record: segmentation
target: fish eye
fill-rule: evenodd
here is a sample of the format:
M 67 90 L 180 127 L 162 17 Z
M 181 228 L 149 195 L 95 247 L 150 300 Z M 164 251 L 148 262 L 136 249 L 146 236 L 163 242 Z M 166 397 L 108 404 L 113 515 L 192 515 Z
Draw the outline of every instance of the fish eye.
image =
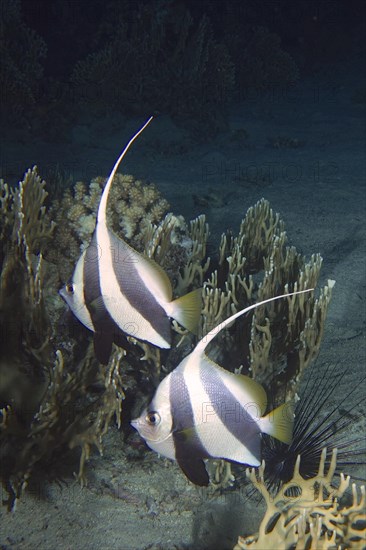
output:
M 67 283 L 66 285 L 66 289 L 67 293 L 72 294 L 74 293 L 74 285 L 71 283 Z
M 159 424 L 161 419 L 161 418 L 158 412 L 154 411 L 149 411 L 146 416 L 146 420 L 150 425 L 155 426 Z

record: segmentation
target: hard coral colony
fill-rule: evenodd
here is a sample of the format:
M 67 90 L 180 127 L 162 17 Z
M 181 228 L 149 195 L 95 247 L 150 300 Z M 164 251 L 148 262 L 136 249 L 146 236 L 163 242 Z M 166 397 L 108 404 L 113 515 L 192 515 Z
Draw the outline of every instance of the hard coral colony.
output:
M 96 361 L 90 342 L 79 326 L 69 338 L 59 335 L 58 327 L 62 311 L 56 292 L 60 277 L 60 257 L 56 260 L 46 246 L 53 234 L 56 246 L 66 237 L 51 219 L 55 206 L 47 211 L 44 204 L 46 197 L 45 186 L 34 169 L 26 173 L 24 180 L 14 190 L 1 180 L 1 261 L 0 298 L 2 330 L 11 326 L 9 337 L 1 342 L 2 349 L 1 376 L 6 382 L 1 388 L 2 420 L 1 424 L 2 480 L 9 494 L 8 505 L 12 507 L 21 494 L 34 470 L 51 459 L 77 446 L 81 447 L 79 478 L 83 479 L 85 461 L 93 444 L 101 449 L 101 441 L 114 415 L 119 426 L 123 397 L 137 388 L 143 371 L 150 384 L 157 386 L 161 376 L 160 351 L 148 341 L 127 337 L 122 348 L 112 347 L 110 360 L 104 365 Z M 208 228 L 202 215 L 187 226 L 185 221 L 170 214 L 163 218 L 166 204 L 156 192 L 155 204 L 160 206 L 159 212 L 143 225 L 137 216 L 131 220 L 132 227 L 136 228 L 135 241 L 146 258 L 153 258 L 169 273 L 176 294 L 203 288 L 201 293 L 203 305 L 198 330 L 200 340 L 232 315 L 239 317 L 244 309 L 249 313 L 235 325 L 217 335 L 203 361 L 212 366 L 214 360 L 228 367 L 225 356 L 231 357 L 230 370 L 246 376 L 248 385 L 264 385 L 275 407 L 296 397 L 303 372 L 318 355 L 334 281 L 329 281 L 317 297 L 305 290 L 317 286 L 322 261 L 319 255 L 313 255 L 308 263 L 294 248 L 287 248 L 283 221 L 271 209 L 267 201 L 262 200 L 249 209 L 241 224 L 238 236 L 224 234 L 219 245 L 217 268 L 212 270 L 206 251 Z M 335 457 L 331 462 L 330 473 L 324 474 L 325 451 L 318 469 L 309 480 L 301 471 L 301 459 L 296 460 L 288 479 L 281 478 L 280 484 L 285 492 L 292 476 L 305 497 L 293 509 L 276 497 L 276 526 L 269 530 L 267 514 L 258 536 L 239 540 L 239 547 L 273 548 L 273 541 L 285 548 L 311 539 L 314 549 L 318 543 L 347 544 L 354 536 L 355 522 L 363 519 L 364 488 L 359 502 L 355 488 L 353 510 L 341 509 L 340 515 L 351 519 L 348 531 L 338 525 L 336 503 L 326 496 L 319 507 L 308 487 L 330 483 L 335 469 Z M 171 335 L 171 350 L 165 352 L 164 364 L 174 380 L 174 367 L 188 360 L 194 336 L 174 323 Z M 96 194 L 88 216 L 95 216 L 101 191 L 93 180 L 89 195 Z M 95 225 L 87 216 L 80 241 L 89 242 Z M 330 514 L 328 524 L 312 511 L 308 517 L 304 511 L 317 508 Z M 261 471 L 259 483 L 253 471 L 250 477 L 268 501 Z M 68 219 L 62 232 L 75 232 L 76 222 Z M 262 452 L 257 450 L 256 466 L 269 451 L 265 443 Z M 11 323 L 15 302 L 20 316 L 15 325 Z M 191 435 L 193 426 L 184 426 L 183 442 Z M 101 303 L 96 303 L 92 314 L 98 319 Z M 221 379 L 240 376 L 219 371 Z M 72 253 L 74 263 L 81 251 L 77 245 Z M 337 495 L 343 494 L 346 482 L 342 480 Z M 127 187 L 132 190 L 136 180 L 129 177 Z M 147 195 L 152 188 L 141 186 L 141 193 Z M 271 300 L 283 293 L 286 299 Z M 364 537 L 364 529 L 359 529 L 357 536 Z M 196 474 L 189 465 L 190 478 Z M 65 202 L 71 192 L 65 191 Z M 126 210 L 122 210 L 125 225 Z

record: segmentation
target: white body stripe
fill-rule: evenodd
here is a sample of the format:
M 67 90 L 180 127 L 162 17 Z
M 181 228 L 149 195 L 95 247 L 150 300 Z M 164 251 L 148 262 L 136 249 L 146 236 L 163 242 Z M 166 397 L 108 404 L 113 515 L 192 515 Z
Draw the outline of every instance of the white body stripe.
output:
M 159 412 L 161 416 L 162 429 L 159 432 L 159 438 L 157 442 L 152 439 L 146 440 L 146 442 L 151 449 L 165 457 L 175 460 L 176 458 L 175 453 L 176 453 L 172 430 L 173 418 L 172 420 L 170 401 L 170 394 L 171 376 L 168 375 L 160 384 L 159 389 L 160 389 L 158 398 L 154 404 Z
M 252 418 L 254 422 L 259 422 L 259 421 L 265 413 L 267 404 L 267 399 L 264 390 L 260 388 L 263 392 L 263 396 L 259 395 L 259 398 L 250 391 L 251 388 L 246 381 L 241 384 L 240 375 L 226 371 L 216 364 L 215 368 L 220 370 L 220 377 L 224 385 L 233 396 L 237 403 L 239 403 Z
M 173 314 L 173 307 L 171 306 L 172 292 L 170 281 L 165 273 L 159 273 L 149 260 L 136 255 L 138 259 L 134 264 L 137 271 L 145 285 L 158 303 L 164 310 L 167 314 L 167 310 L 172 310 Z M 165 280 L 162 279 L 164 275 Z M 173 316 L 169 314 L 168 316 Z
M 174 441 L 171 433 L 165 440 L 156 442 L 152 440 L 146 440 L 146 444 L 148 445 L 150 449 L 167 458 L 168 458 L 176 461 Z
M 86 306 L 84 298 L 84 274 L 85 260 L 86 250 L 84 250 L 76 266 L 74 274 L 74 283 L 78 293 L 80 288 L 80 295 L 82 292 L 82 296 L 80 296 L 80 309 L 77 316 L 86 327 L 94 332 L 94 326 L 89 312 Z
M 101 292 L 106 309 L 119 328 L 124 332 L 143 340 L 146 340 L 161 348 L 170 348 L 169 344 L 136 309 L 134 309 L 122 293 L 113 268 L 113 253 L 108 230 L 104 223 L 98 223 L 96 230 L 96 237 L 100 252 L 98 264 Z
M 189 392 L 190 400 L 194 416 L 194 423 L 197 434 L 203 446 L 211 456 L 216 457 L 225 456 L 236 462 L 243 463 L 253 466 L 259 466 L 261 462 L 228 430 L 220 416 L 214 411 L 210 397 L 206 392 L 201 381 L 199 369 L 196 362 L 189 357 L 187 362 L 184 367 L 183 372 L 184 380 Z M 236 402 L 229 404 L 222 403 L 218 405 L 223 407 L 223 418 L 226 410 L 230 414 L 232 409 Z
M 76 265 L 73 276 L 73 286 L 74 290 L 73 294 L 69 294 L 64 287 L 60 292 L 61 295 L 65 300 L 74 314 L 79 320 L 83 324 L 91 331 L 95 332 L 95 329 L 84 299 L 84 277 L 85 257 L 87 250 L 84 250 Z

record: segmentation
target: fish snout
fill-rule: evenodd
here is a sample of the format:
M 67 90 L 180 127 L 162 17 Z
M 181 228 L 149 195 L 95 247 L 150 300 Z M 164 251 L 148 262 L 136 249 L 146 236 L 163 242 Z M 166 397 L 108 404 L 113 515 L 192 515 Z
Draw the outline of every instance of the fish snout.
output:
M 135 430 L 139 431 L 140 421 L 140 420 L 138 417 L 137 419 L 131 420 L 130 425 L 131 423 L 131 425 Z

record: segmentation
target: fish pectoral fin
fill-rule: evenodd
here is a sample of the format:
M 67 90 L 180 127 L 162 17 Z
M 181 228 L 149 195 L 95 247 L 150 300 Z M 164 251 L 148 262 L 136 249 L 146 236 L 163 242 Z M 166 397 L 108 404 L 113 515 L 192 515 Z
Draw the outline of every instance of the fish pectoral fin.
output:
M 283 404 L 272 411 L 264 417 L 260 419 L 258 423 L 260 427 L 261 431 L 275 438 L 284 443 L 289 445 L 292 440 L 294 417 L 294 405 L 292 401 Z
M 109 334 L 98 332 L 94 332 L 94 348 L 95 354 L 99 362 L 103 364 L 103 365 L 107 365 L 109 361 L 110 355 L 112 350 L 112 346 L 113 340 L 112 335 L 107 335 Z
M 194 334 L 197 334 L 202 306 L 202 289 L 200 288 L 192 291 L 187 294 L 176 299 L 170 303 L 171 314 L 170 315 L 184 327 Z
M 176 457 L 177 461 L 181 469 L 186 476 L 190 481 L 196 485 L 201 486 L 208 486 L 209 482 L 209 477 L 206 469 L 205 464 L 202 458 L 196 458 L 192 457 L 188 458 Z

